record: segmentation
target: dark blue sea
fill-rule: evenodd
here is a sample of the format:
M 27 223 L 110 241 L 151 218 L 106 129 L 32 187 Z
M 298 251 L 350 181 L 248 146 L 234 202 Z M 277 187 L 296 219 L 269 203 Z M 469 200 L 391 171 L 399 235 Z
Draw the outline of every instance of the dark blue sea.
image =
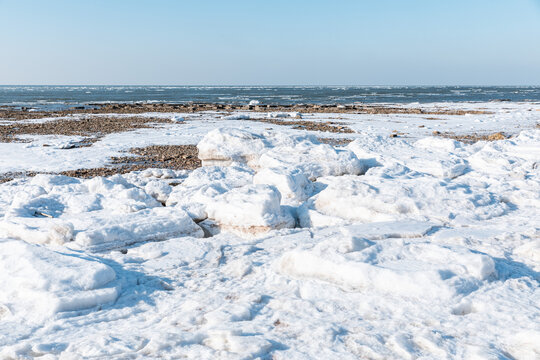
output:
M 540 101 L 540 87 L 524 87 L 424 86 L 279 86 L 77 86 L 0 86 L 0 106 L 26 107 L 40 109 L 59 109 L 92 104 L 119 102 L 125 103 L 144 102 L 184 103 L 191 102 L 245 104 L 252 100 L 257 100 L 263 104 L 306 104 L 310 103 L 323 104 L 382 103 L 412 103 L 457 102 L 516 101 Z

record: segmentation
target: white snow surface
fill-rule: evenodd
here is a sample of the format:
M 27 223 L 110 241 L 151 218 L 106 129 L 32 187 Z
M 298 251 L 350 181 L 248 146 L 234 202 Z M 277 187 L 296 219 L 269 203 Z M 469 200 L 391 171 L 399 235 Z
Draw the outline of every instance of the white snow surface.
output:
M 302 114 L 303 119 L 342 121 L 357 134 L 319 134 L 266 123 L 250 122 L 250 118 L 281 116 L 257 113 L 163 114 L 172 124 L 123 134 L 111 134 L 88 148 L 70 148 L 71 139 L 58 139 L 55 146 L 41 147 L 52 139 L 35 135 L 28 144 L 0 144 L 1 172 L 38 170 L 53 172 L 74 167 L 77 157 L 83 166 L 100 166 L 125 148 L 153 144 L 197 144 L 204 166 L 191 172 L 154 168 L 106 178 L 78 179 L 51 174 L 17 179 L 0 185 L 0 359 L 151 358 L 236 359 L 420 359 L 540 359 L 540 139 L 538 103 L 482 104 L 444 104 L 448 107 L 487 108 L 494 114 L 467 116 L 437 116 L 441 121 L 408 115 Z M 505 140 L 467 144 L 426 134 L 425 126 L 446 130 L 503 131 L 514 136 Z M 349 136 L 355 141 L 337 148 L 320 142 L 316 137 Z M 408 131 L 409 136 L 389 138 L 391 130 Z

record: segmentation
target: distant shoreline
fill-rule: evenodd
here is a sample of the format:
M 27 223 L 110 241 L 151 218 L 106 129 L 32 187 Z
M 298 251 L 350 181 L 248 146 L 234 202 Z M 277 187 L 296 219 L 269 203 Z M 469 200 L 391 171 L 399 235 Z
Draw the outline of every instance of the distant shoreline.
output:
M 374 114 L 410 114 L 445 115 L 489 114 L 489 111 L 477 109 L 449 109 L 442 106 L 435 108 L 431 107 L 425 108 L 418 104 L 413 107 L 402 104 L 350 104 L 346 105 L 338 104 L 300 104 L 282 105 L 264 104 L 248 105 L 236 104 L 204 103 L 114 103 L 106 104 L 90 103 L 84 106 L 75 106 L 69 109 L 55 110 L 38 110 L 30 107 L 0 106 L 0 118 L 13 118 L 17 119 L 36 118 L 53 115 L 58 116 L 73 114 L 95 114 L 106 113 L 137 114 L 151 112 L 172 112 L 191 113 L 205 111 L 241 111 L 264 112 L 284 112 L 329 113 Z

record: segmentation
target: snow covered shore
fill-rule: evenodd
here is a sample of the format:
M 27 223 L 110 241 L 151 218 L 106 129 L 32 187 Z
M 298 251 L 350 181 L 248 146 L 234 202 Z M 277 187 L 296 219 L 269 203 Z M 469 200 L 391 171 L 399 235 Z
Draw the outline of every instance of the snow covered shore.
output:
M 540 113 L 525 105 L 499 113 L 455 120 L 482 130 L 504 131 L 515 136 L 504 140 L 467 144 L 450 139 L 428 136 L 415 118 L 385 116 L 392 124 L 374 123 L 365 116 L 348 115 L 342 120 L 355 131 L 348 146 L 334 147 L 320 142 L 314 134 L 252 122 L 243 117 L 218 120 L 216 114 L 205 114 L 199 123 L 186 116 L 181 124 L 139 131 L 149 137 L 130 142 L 164 141 L 182 143 L 197 142 L 202 167 L 191 172 L 157 169 L 83 180 L 53 174 L 17 179 L 0 185 L 0 358 L 143 358 L 306 359 L 310 358 L 371 359 L 457 358 L 470 359 L 537 359 L 540 355 L 540 130 L 534 127 Z M 65 158 L 84 154 L 83 163 L 97 165 L 127 143 L 128 134 L 114 134 L 85 149 L 48 149 L 50 155 L 63 152 Z M 57 159 L 49 163 L 24 158 L 23 164 L 56 171 L 63 166 Z M 10 172 L 22 165 L 13 152 L 0 158 Z M 409 137 L 389 137 L 390 129 L 412 133 Z M 516 119 L 525 119 L 525 127 L 515 131 Z M 32 150 L 44 139 L 37 139 L 25 149 Z M 11 151 L 22 144 L 0 144 Z

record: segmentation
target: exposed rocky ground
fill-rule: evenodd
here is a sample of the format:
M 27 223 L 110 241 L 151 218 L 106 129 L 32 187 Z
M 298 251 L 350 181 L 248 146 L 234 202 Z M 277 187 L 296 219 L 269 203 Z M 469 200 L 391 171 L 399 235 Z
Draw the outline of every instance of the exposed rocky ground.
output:
M 454 133 L 450 132 L 446 132 L 440 133 L 442 132 L 434 131 L 433 135 L 452 139 L 466 143 L 471 144 L 480 141 L 490 141 L 503 140 L 511 137 L 502 132 L 498 132 L 489 134 L 478 134 L 480 133 L 462 134 L 458 135 Z
M 201 162 L 197 156 L 197 149 L 195 145 L 154 145 L 141 148 L 132 148 L 129 152 L 132 156 L 113 157 L 110 166 L 95 168 L 81 169 L 59 172 L 63 175 L 80 178 L 90 178 L 98 176 L 110 176 L 116 174 L 123 174 L 138 170 L 144 170 L 150 168 L 163 168 L 177 170 L 192 170 L 201 166 Z M 26 173 L 9 173 L 0 175 L 0 183 L 6 182 L 18 177 L 25 176 L 35 176 L 37 172 L 28 172 Z
M 278 120 L 270 118 L 264 119 L 250 119 L 251 121 L 255 121 L 274 124 L 275 125 L 288 126 L 292 126 L 293 129 L 312 131 L 326 132 L 337 133 L 354 133 L 354 131 L 340 122 L 329 121 L 325 122 L 320 122 L 303 120 L 299 119 L 293 120 Z
M 141 128 L 148 128 L 153 126 L 157 123 L 169 122 L 168 119 L 149 117 L 139 117 L 135 116 L 131 117 L 89 117 L 68 119 L 65 118 L 36 123 L 20 122 L 14 122 L 0 126 L 0 142 L 25 141 L 17 137 L 21 135 L 64 135 L 71 136 L 75 135 L 87 137 L 90 143 L 105 135 L 113 133 L 123 132 Z M 49 113 L 48 117 L 53 115 Z
M 144 103 L 136 103 L 134 104 L 89 104 L 90 107 L 76 107 L 68 110 L 56 111 L 28 111 L 31 109 L 18 110 L 11 108 L 0 108 L 0 118 L 15 120 L 21 120 L 48 117 L 54 117 L 85 113 L 94 114 L 114 113 L 125 114 L 137 114 L 151 112 L 172 112 L 193 113 L 203 111 L 227 111 L 248 110 L 256 112 L 283 111 L 313 113 L 342 113 L 365 114 L 411 114 L 444 115 L 489 114 L 489 111 L 479 110 L 448 109 L 444 108 L 430 109 L 362 104 L 354 105 L 341 105 L 333 104 L 329 105 L 311 104 L 287 105 L 235 105 L 196 103 L 177 104 L 157 103 L 150 104 Z

